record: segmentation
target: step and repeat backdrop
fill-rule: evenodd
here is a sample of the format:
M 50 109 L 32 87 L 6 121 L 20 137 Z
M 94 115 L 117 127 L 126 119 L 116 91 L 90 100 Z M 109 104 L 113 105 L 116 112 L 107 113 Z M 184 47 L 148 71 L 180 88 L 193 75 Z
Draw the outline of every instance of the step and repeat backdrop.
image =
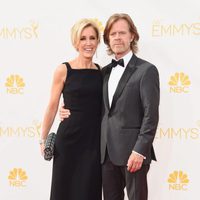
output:
M 70 30 L 73 24 L 81 18 L 91 18 L 97 22 L 102 33 L 106 22 L 110 15 L 123 12 L 129 14 L 137 26 L 140 36 L 138 56 L 155 64 L 159 70 L 160 76 L 161 99 L 160 106 L 160 119 L 154 143 L 158 162 L 152 163 L 148 176 L 149 192 L 149 200 L 198 200 L 199 196 L 200 164 L 199 160 L 200 148 L 200 65 L 200 2 L 196 0 L 175 0 L 163 1 L 154 0 L 150 1 L 142 0 L 138 1 L 128 0 L 121 1 L 117 0 L 98 0 L 74 0 L 70 2 L 62 0 L 27 1 L 23 0 L 13 1 L 9 0 L 5 1 L 0 0 L 0 127 L 0 200 L 45 200 L 49 199 L 51 180 L 52 162 L 44 161 L 40 154 L 40 150 L 38 141 L 40 137 L 42 119 L 48 102 L 53 72 L 59 64 L 78 55 L 70 43 Z M 110 58 L 106 53 L 106 48 L 102 41 L 95 56 L 95 61 L 103 66 L 110 62 Z M 58 115 L 51 131 L 56 131 L 59 121 Z

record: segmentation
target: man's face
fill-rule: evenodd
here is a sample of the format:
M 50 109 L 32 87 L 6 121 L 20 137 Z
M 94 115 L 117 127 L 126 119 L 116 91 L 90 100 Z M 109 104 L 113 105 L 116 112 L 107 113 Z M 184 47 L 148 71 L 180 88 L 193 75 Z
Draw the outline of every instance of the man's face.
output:
M 130 33 L 128 24 L 126 20 L 122 19 L 121 19 L 114 23 L 110 31 L 109 36 L 109 44 L 111 49 L 114 53 L 117 59 L 121 58 L 122 57 L 127 54 L 130 50 L 130 44 L 132 41 L 134 37 L 132 33 Z

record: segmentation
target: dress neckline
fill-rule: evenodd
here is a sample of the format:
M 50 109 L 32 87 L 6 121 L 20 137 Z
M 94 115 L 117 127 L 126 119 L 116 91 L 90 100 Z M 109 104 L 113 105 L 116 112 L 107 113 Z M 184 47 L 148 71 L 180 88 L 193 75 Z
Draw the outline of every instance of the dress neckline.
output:
M 98 69 L 92 68 L 73 68 L 71 67 L 72 70 L 89 70 L 100 71 Z
M 99 65 L 95 63 L 96 67 L 96 69 L 94 68 L 72 68 L 68 62 L 66 62 L 62 64 L 65 64 L 68 70 L 81 71 L 89 71 L 87 70 L 92 71 L 100 71 L 100 69 Z

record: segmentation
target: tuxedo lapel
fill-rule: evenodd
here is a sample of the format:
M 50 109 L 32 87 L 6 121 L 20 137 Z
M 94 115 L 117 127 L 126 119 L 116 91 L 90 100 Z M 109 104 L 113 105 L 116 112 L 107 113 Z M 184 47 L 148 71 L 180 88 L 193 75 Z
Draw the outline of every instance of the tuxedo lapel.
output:
M 119 82 L 115 92 L 113 98 L 110 110 L 111 113 L 113 109 L 114 108 L 116 103 L 122 92 L 125 86 L 129 79 L 136 69 L 135 65 L 137 58 L 133 53 L 133 55 L 131 59 L 126 67 L 126 68 Z
M 110 75 L 111 69 L 112 69 L 109 64 L 106 68 L 106 71 L 104 75 L 104 77 L 103 81 L 104 79 L 103 84 L 103 95 L 104 103 L 108 110 L 110 109 L 108 95 L 108 82 Z

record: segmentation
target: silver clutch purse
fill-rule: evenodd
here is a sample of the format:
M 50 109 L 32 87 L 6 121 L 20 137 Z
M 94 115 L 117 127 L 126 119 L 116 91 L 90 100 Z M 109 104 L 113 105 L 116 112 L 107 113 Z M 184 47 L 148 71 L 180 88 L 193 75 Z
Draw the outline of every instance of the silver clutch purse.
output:
M 54 154 L 54 149 L 56 137 L 56 134 L 54 132 L 50 132 L 52 133 L 48 134 L 45 144 L 44 155 L 44 159 L 50 161 L 52 158 Z

